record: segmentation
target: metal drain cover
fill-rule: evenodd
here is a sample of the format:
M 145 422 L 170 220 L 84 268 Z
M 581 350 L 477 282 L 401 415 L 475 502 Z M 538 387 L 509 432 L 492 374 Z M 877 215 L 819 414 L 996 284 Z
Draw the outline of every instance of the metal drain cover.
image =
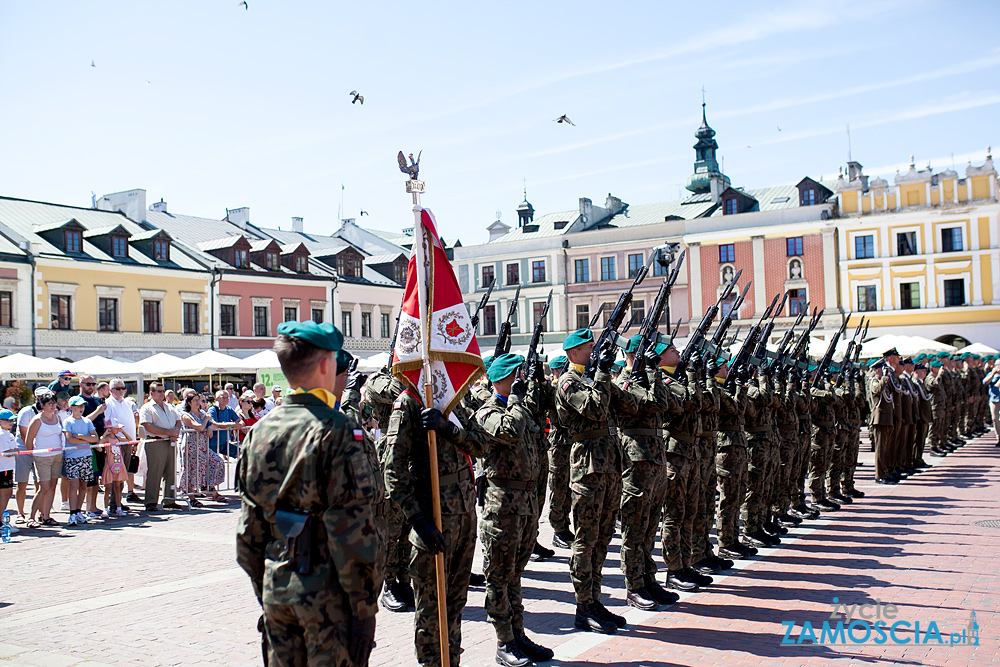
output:
M 982 527 L 995 528 L 1000 528 L 1000 520 L 983 520 L 975 522 L 975 525 Z

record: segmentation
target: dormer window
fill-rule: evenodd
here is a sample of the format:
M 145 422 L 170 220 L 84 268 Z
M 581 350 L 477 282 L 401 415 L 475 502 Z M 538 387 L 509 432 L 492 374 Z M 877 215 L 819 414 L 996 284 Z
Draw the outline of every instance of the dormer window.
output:
M 279 271 L 279 255 L 275 253 L 266 253 L 266 269 L 273 271 Z
M 738 213 L 738 202 L 736 198 L 725 199 L 724 206 L 724 215 L 733 215 Z
M 64 251 L 68 253 L 78 253 L 82 252 L 82 235 L 80 231 L 76 230 L 64 230 Z
M 246 250 L 236 249 L 234 252 L 234 265 L 235 267 L 244 269 L 249 268 L 249 252 Z
M 115 257 L 128 257 L 128 241 L 126 236 L 111 236 L 111 254 Z
M 170 248 L 169 241 L 165 240 L 156 240 L 154 243 L 154 259 L 157 261 L 169 261 Z
M 308 258 L 301 255 L 295 256 L 295 263 L 296 271 L 300 273 L 304 273 L 308 271 Z
M 801 206 L 811 206 L 816 204 L 816 193 L 815 189 L 810 188 L 808 189 L 803 189 L 802 193 Z

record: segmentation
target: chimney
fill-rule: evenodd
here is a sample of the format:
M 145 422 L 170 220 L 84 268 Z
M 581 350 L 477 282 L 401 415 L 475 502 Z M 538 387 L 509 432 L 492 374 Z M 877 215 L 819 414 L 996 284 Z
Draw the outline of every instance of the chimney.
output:
M 146 191 L 142 189 L 134 189 L 129 191 L 107 194 L 97 200 L 96 205 L 97 210 L 122 212 L 127 217 L 136 222 L 146 222 Z
M 158 202 L 154 202 L 149 209 L 155 212 L 167 213 L 167 203 L 162 199 Z
M 593 204 L 591 199 L 587 198 L 579 198 L 579 212 L 581 217 L 581 221 L 585 227 L 589 225 L 593 222 Z
M 303 217 L 292 217 L 292 231 L 298 233 L 303 233 Z
M 240 229 L 245 230 L 249 221 L 249 207 L 239 207 L 241 208 L 229 209 L 227 207 L 227 214 L 225 219 L 239 227 Z

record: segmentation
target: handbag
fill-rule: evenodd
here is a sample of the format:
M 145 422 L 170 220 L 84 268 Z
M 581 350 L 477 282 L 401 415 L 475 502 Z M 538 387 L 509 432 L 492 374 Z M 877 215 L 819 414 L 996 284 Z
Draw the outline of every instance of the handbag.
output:
M 139 456 L 133 453 L 130 457 L 129 463 L 126 471 L 130 474 L 134 474 L 138 473 L 140 461 Z

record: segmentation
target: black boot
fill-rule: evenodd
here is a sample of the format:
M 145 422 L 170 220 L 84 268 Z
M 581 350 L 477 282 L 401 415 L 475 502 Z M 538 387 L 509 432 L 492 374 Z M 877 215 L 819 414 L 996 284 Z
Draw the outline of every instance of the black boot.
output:
M 544 662 L 550 660 L 554 657 L 554 653 L 551 649 L 542 646 L 529 639 L 526 634 L 515 632 L 515 638 L 523 653 L 533 662 Z
M 396 594 L 398 598 L 405 602 L 408 608 L 408 611 L 413 611 L 415 608 L 415 601 L 413 589 L 411 583 L 407 582 L 400 582 L 396 581 Z
M 607 620 L 614 624 L 618 628 L 624 628 L 626 625 L 626 619 L 623 617 L 612 612 L 605 607 L 601 601 L 595 599 L 593 606 L 597 613 Z
M 701 574 L 692 568 L 687 568 L 681 571 L 683 577 L 687 580 L 700 586 L 706 586 L 712 584 L 713 580 L 711 576 Z
M 536 541 L 530 560 L 541 562 L 555 555 L 555 551 L 541 545 Z
M 721 572 L 721 567 L 712 561 L 707 556 L 693 565 L 692 569 L 700 574 L 708 576 Z
M 663 589 L 655 578 L 655 575 L 645 575 L 645 589 L 651 598 L 661 605 L 670 605 L 675 603 L 679 600 L 679 596 L 674 592 Z
M 485 585 L 486 581 L 484 574 L 474 573 L 470 573 L 469 586 L 472 587 L 481 587 Z
M 617 628 L 614 623 L 601 617 L 594 609 L 593 603 L 577 604 L 574 627 L 585 631 L 596 632 L 604 634 L 615 634 Z
M 733 545 L 731 546 L 727 546 L 719 547 L 719 555 L 726 559 L 742 559 L 748 557 L 739 547 L 743 545 Z
M 856 489 L 850 489 L 847 493 L 853 498 L 857 499 L 865 497 L 865 493 Z
M 747 544 L 756 549 L 763 548 L 767 548 L 771 546 L 770 539 L 762 535 L 762 531 L 754 531 L 756 532 L 744 534 L 744 539 Z
M 626 598 L 627 605 L 646 611 L 656 611 L 659 607 L 659 603 L 643 588 L 638 588 L 640 589 L 627 591 Z
M 730 569 L 735 565 L 734 560 L 729 558 L 723 557 L 720 555 L 711 554 L 706 558 L 710 561 L 714 563 L 718 566 L 720 571 Z
M 667 587 L 684 592 L 694 592 L 699 589 L 698 585 L 683 576 L 683 570 L 679 570 L 677 571 L 668 571 L 666 579 L 666 583 Z
M 524 653 L 519 645 L 516 641 L 512 641 L 505 643 L 498 642 L 495 659 L 497 663 L 506 667 L 526 667 L 531 664 L 530 658 Z
M 564 549 L 570 549 L 574 540 L 574 534 L 568 529 L 554 534 L 552 541 L 553 546 Z
M 379 599 L 382 606 L 388 610 L 394 612 L 403 612 L 407 611 L 407 604 L 400 594 L 400 585 L 395 580 L 385 582 L 384 589 Z

